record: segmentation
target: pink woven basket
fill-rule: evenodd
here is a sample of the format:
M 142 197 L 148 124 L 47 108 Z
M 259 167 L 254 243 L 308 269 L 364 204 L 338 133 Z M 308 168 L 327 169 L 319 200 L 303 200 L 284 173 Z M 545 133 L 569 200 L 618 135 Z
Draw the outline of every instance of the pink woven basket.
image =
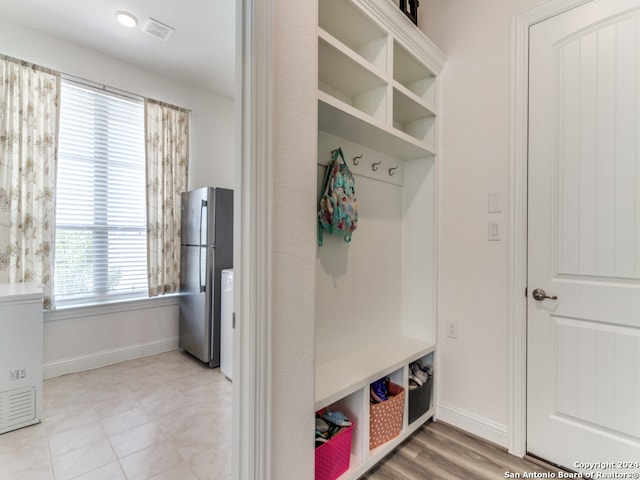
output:
M 335 480 L 346 471 L 349 469 L 352 439 L 353 425 L 343 428 L 328 441 L 315 449 L 315 480 Z

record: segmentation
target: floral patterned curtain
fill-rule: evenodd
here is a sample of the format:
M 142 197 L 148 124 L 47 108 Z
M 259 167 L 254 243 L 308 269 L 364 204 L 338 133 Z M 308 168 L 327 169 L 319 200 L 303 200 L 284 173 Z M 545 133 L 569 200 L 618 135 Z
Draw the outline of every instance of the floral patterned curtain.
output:
M 60 77 L 58 73 L 15 59 L 0 55 L 0 283 L 13 283 L 33 281 L 41 283 L 44 290 L 45 308 L 52 308 L 52 259 L 55 234 L 54 196 Z
M 146 99 L 145 103 L 146 169 L 147 183 L 146 187 L 147 203 L 147 248 L 149 296 L 155 296 L 179 291 L 180 281 L 180 238 L 181 216 L 181 193 L 187 190 L 189 139 L 189 114 L 186 110 L 152 100 Z

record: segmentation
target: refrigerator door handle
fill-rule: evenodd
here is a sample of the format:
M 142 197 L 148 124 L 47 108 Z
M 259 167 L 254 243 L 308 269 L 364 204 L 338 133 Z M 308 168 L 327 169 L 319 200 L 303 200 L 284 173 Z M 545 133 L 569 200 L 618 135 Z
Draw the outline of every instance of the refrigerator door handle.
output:
M 204 247 L 200 246 L 199 249 L 199 289 L 201 293 L 206 291 L 206 286 L 203 282 L 203 273 L 202 256 L 202 252 L 204 248 Z
M 207 243 L 202 241 L 203 223 L 203 219 L 208 218 L 204 212 L 205 209 L 208 209 L 208 205 L 207 200 L 202 200 L 200 210 L 199 235 L 199 244 L 200 242 L 199 251 L 199 280 L 200 292 L 205 292 L 206 288 L 206 278 L 204 283 L 203 280 L 203 273 L 202 256 L 202 252 L 204 247 L 202 245 Z M 206 264 L 205 266 L 204 266 L 206 271 Z
M 201 202 L 200 212 L 199 233 L 199 245 L 203 245 L 207 244 L 207 236 L 208 232 L 206 230 L 207 226 L 205 224 L 205 236 L 204 241 L 202 236 L 203 232 L 203 220 L 207 221 L 206 220 L 208 216 L 208 201 L 203 199 Z M 205 214 L 205 208 L 207 211 Z

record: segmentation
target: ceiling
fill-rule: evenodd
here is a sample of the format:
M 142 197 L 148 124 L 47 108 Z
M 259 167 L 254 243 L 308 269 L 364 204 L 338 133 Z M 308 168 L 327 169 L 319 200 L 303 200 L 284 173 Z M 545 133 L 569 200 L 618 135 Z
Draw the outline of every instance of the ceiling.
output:
M 0 18 L 23 24 L 137 65 L 141 67 L 227 97 L 234 97 L 235 47 L 235 1 L 230 0 L 19 0 L 0 0 Z M 148 17 L 175 28 L 166 41 L 142 31 Z M 138 18 L 138 25 L 133 28 L 127 28 L 117 23 L 114 12 L 123 9 Z

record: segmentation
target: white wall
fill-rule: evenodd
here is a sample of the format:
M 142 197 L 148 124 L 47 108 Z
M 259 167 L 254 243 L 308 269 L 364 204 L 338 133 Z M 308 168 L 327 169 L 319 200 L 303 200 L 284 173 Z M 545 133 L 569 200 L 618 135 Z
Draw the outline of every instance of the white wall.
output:
M 0 19 L 0 53 L 21 59 L 71 75 L 139 95 L 174 104 L 191 110 L 190 119 L 191 140 L 190 147 L 190 189 L 208 185 L 230 188 L 234 187 L 234 109 L 233 100 L 171 79 L 84 47 L 18 24 Z
M 178 306 L 176 297 L 166 297 L 118 304 L 45 312 L 43 357 L 44 363 L 44 378 L 50 378 L 66 374 L 100 367 L 140 357 L 173 350 L 178 347 Z
M 541 2 L 537 0 L 425 0 L 420 3 L 420 26 L 448 57 L 440 82 L 441 93 L 440 114 L 440 193 L 438 310 L 439 316 L 438 417 L 505 446 L 507 442 L 508 250 L 507 239 L 510 123 L 510 23 L 512 15 Z M 502 241 L 488 241 L 488 220 L 499 220 Z M 487 213 L 488 195 L 492 192 L 500 193 L 501 213 Z M 447 322 L 456 322 L 458 330 L 458 339 L 445 337 Z
M 389 165 L 401 164 L 396 159 L 373 151 L 362 145 L 319 131 L 318 136 L 318 161 L 325 165 L 330 159 L 330 152 L 339 146 L 343 150 L 345 159 L 353 170 L 358 204 L 358 228 L 353 234 L 351 243 L 345 243 L 342 235 L 323 234 L 323 246 L 317 248 L 315 267 L 315 318 L 316 364 L 320 365 L 351 351 L 400 333 L 402 316 L 401 293 L 403 186 L 384 181 L 387 170 L 381 169 L 380 176 L 381 180 L 360 174 L 362 170 L 370 170 L 370 163 L 383 160 Z M 317 172 L 319 193 L 323 187 L 326 167 L 318 165 Z M 365 159 L 359 169 L 351 163 L 351 158 L 362 153 Z M 398 179 L 403 175 L 403 171 L 398 171 Z
M 272 397 L 271 434 L 271 479 L 302 479 L 313 478 L 314 451 L 308 436 L 313 428 L 313 407 L 315 399 L 314 350 L 314 264 L 316 247 L 315 218 L 316 193 L 313 187 L 316 183 L 317 105 L 316 99 L 317 87 L 317 8 L 301 8 L 298 0 L 270 1 L 273 26 L 273 131 L 272 225 L 271 230 L 271 293 L 272 297 L 271 324 L 272 345 L 271 352 Z
M 189 188 L 196 188 L 207 185 L 234 188 L 234 100 L 168 78 L 100 53 L 18 24 L 0 19 L 0 53 L 18 58 L 87 80 L 190 109 L 190 157 Z M 178 308 L 175 300 L 154 299 L 132 309 L 130 305 L 115 309 L 106 308 L 82 309 L 75 312 L 45 313 L 44 344 L 45 377 L 50 377 L 177 348 L 178 342 Z

